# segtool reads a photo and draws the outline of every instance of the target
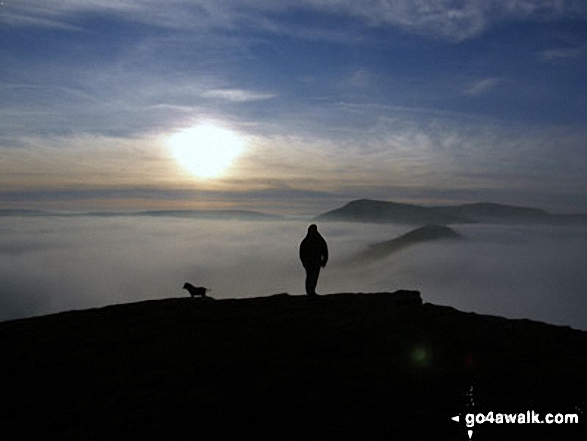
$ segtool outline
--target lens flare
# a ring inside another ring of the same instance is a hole
[[[411,356],[412,361],[415,366],[423,368],[429,366],[432,360],[432,355],[430,351],[426,348],[421,346],[417,346],[412,349]]]

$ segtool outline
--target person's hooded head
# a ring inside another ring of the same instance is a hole
[[[317,225],[315,224],[311,224],[308,228],[308,234],[314,234],[318,233]]]

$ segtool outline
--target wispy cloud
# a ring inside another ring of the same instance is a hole
[[[449,200],[472,198],[522,204],[539,194],[539,203],[545,207],[561,205],[561,195],[576,195],[574,204],[586,203],[587,195],[576,190],[587,186],[584,173],[587,163],[582,151],[586,134],[575,129],[506,129],[500,125],[488,126],[436,118],[427,124],[387,120],[374,130],[347,130],[344,139],[334,141],[325,136],[278,136],[250,135],[246,153],[236,161],[230,174],[210,185],[197,182],[182,172],[179,165],[174,163],[161,140],[147,138],[132,140],[89,135],[48,139],[21,139],[19,148],[0,150],[0,203],[6,206],[32,206],[60,208],[91,207],[161,208],[168,207],[192,208],[225,204],[247,208],[296,206],[303,213],[328,201],[364,197],[419,199],[437,196]]]
[[[113,13],[125,16],[130,20],[157,24],[169,27],[223,26],[232,27],[238,22],[278,31],[285,29],[283,25],[272,24],[268,14],[303,7],[328,13],[344,14],[365,20],[372,25],[398,27],[408,31],[456,41],[461,41],[479,34],[494,23],[506,20],[533,19],[547,20],[553,17],[573,16],[587,12],[587,4],[574,0],[497,0],[475,1],[433,0],[369,0],[358,2],[343,0],[287,0],[276,2],[269,0],[199,0],[195,1],[181,0],[172,0],[164,2],[151,0],[65,0],[52,4],[39,0],[30,0],[24,4],[10,4],[1,20],[17,25],[29,24],[54,26],[58,23],[73,25],[78,14],[93,13]]]
[[[540,58],[544,61],[549,61],[569,59],[576,59],[582,57],[585,53],[586,47],[579,47],[577,48],[562,48],[545,50],[540,52]]]
[[[581,168],[587,167],[587,160],[577,160],[576,155],[581,149],[584,132],[568,129],[532,129],[528,128],[508,129],[498,125],[455,123],[449,119],[441,120],[437,119],[427,124],[388,121],[376,131],[347,131],[345,141],[333,142],[327,139],[292,137],[260,138],[255,149],[243,161],[238,177],[242,179],[253,176],[258,179],[280,181],[294,188],[319,189],[337,194],[352,194],[358,196],[368,188],[369,194],[396,194],[397,189],[406,188],[444,191],[446,195],[465,190],[476,193],[481,200],[484,192],[490,197],[503,189],[503,183],[508,181],[509,189],[522,194],[539,188],[545,201],[545,195],[572,193],[579,183],[587,185]],[[562,173],[567,174],[564,181],[556,179]],[[551,204],[556,202],[556,197],[552,195]]]
[[[254,92],[254,91],[239,89],[213,89],[202,93],[202,96],[208,98],[224,100],[234,102],[244,102],[266,100],[271,99],[276,97],[276,94]]]
[[[463,92],[466,95],[475,97],[483,95],[487,93],[494,89],[500,84],[504,82],[504,78],[498,78],[493,77],[489,78],[485,78],[477,81],[469,85]]]
[[[367,86],[372,83],[373,79],[373,74],[366,68],[360,68],[353,71],[353,72],[341,81],[341,86],[346,88],[350,87],[353,88],[363,88]]]
[[[47,190],[53,188],[79,188],[154,185],[167,181],[169,176],[177,175],[176,166],[169,157],[163,146],[154,139],[144,138],[138,139],[119,138],[86,134],[79,135],[44,137],[27,137],[18,139],[18,148],[0,149],[0,185],[3,189],[24,188],[41,188]]]
[[[167,189],[180,207],[190,202],[171,190],[193,187],[205,191],[170,160],[159,140],[174,131],[209,119],[241,129],[254,142],[206,202],[232,200],[276,203],[277,194],[284,200],[369,195],[417,194],[416,188],[448,194],[457,191],[537,190],[580,195],[585,186],[583,153],[585,96],[581,63],[566,63],[568,69],[553,69],[547,62],[575,59],[585,54],[584,34],[563,28],[557,19],[585,17],[587,4],[570,0],[369,0],[358,2],[343,0],[117,0],[8,1],[0,16],[0,26],[10,42],[2,50],[0,101],[0,186],[18,197],[50,189],[83,198],[136,199],[148,200],[148,193],[130,191],[117,198],[116,189]],[[522,20],[525,26],[499,26],[491,33],[486,29]],[[96,193],[74,193],[89,188]]]

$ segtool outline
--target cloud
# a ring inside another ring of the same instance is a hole
[[[577,48],[569,48],[551,49],[540,52],[540,58],[544,61],[550,61],[570,59],[575,59],[579,58],[583,56],[585,52],[585,47],[579,47]]]
[[[348,0],[307,0],[309,4],[332,11],[337,10],[363,18],[373,25],[398,27],[407,31],[455,41],[461,41],[476,36],[495,23],[516,20],[547,20],[586,13],[587,6],[576,0],[455,0],[370,0],[359,2]]]
[[[65,21],[61,15],[55,18],[45,17],[32,13],[23,12],[19,13],[5,13],[0,6],[0,26],[4,23],[19,27],[33,27],[50,28],[78,32],[83,31],[83,29]]]
[[[268,295],[278,293],[303,294],[304,273],[296,249],[306,233],[308,220],[252,222],[157,218],[85,218],[62,218],[6,219],[0,232],[0,248],[26,248],[26,252],[0,255],[0,320],[73,309],[95,307],[118,303],[187,296],[181,287],[185,281],[211,288],[213,298],[233,298]],[[343,268],[341,263],[370,244],[393,238],[408,231],[409,227],[338,222],[320,224],[319,228],[329,245],[330,261],[319,277],[318,293],[393,291],[397,289],[420,289],[425,301],[480,313],[505,315],[509,317],[537,319],[587,329],[587,315],[584,305],[584,287],[587,282],[584,260],[585,229],[570,227],[513,227],[478,225],[461,226],[455,229],[468,239],[452,244],[442,243],[418,245],[372,265]],[[333,208],[323,205],[321,211]]]
[[[374,75],[366,68],[360,68],[353,71],[348,77],[344,78],[341,82],[341,87],[345,89],[350,88],[365,88],[370,85],[371,85],[374,79]]]
[[[215,182],[204,184],[187,175],[171,158],[165,147],[163,136],[132,139],[87,134],[44,138],[17,138],[18,147],[0,149],[0,203],[14,207],[50,207],[63,209],[81,207],[110,207],[145,208],[227,206],[254,209],[266,207],[272,210],[297,208],[302,212],[313,212],[318,204],[330,199],[339,201],[368,195],[372,197],[412,199],[433,198],[460,200],[493,200],[506,203],[525,203],[533,199],[546,208],[553,207],[564,211],[585,205],[587,195],[577,190],[587,187],[584,171],[587,166],[587,158],[581,154],[587,134],[578,128],[535,128],[524,126],[516,128],[455,119],[453,115],[422,120],[382,118],[379,114],[379,121],[368,126],[344,126],[335,137],[331,133],[311,132],[306,135],[263,133],[255,125],[241,126],[249,142],[245,152],[233,165],[230,174]],[[287,122],[282,122],[276,133],[287,133]]]
[[[125,187],[141,185],[154,185],[178,174],[176,165],[171,161],[164,148],[156,139],[148,138],[130,139],[85,134],[53,137],[23,137],[17,139],[18,147],[0,149],[0,187],[6,190],[19,188],[24,190],[33,189],[51,190],[76,187],[83,190],[85,188]]]
[[[348,0],[287,0],[276,2],[269,0],[201,0],[197,1],[173,0],[164,2],[151,0],[65,0],[49,5],[41,0],[31,0],[25,5],[10,5],[2,20],[15,25],[30,24],[42,25],[73,24],[79,14],[98,13],[126,16],[130,20],[156,24],[161,26],[187,28],[214,26],[233,27],[241,23],[256,27],[277,31],[286,29],[276,16],[285,11],[302,7],[339,16],[345,15],[362,19],[373,26],[396,27],[406,31],[456,41],[460,41],[476,36],[496,22],[516,20],[544,20],[581,15],[586,12],[587,6],[576,0],[428,0],[367,0],[359,2]]]
[[[477,81],[470,85],[465,89],[463,93],[468,96],[477,97],[485,94],[496,88],[500,84],[504,81],[502,78],[497,78],[493,77],[491,78],[487,78]]]
[[[548,22],[564,18],[581,18],[587,7],[582,2],[537,0],[456,1],[452,0],[283,0],[169,0],[61,0],[57,2],[30,0],[8,4],[0,15],[0,25],[11,39],[4,51],[0,95],[0,185],[10,202],[68,200],[146,204],[164,204],[173,199],[183,207],[205,200],[179,190],[192,186],[203,192],[169,160],[159,141],[171,132],[209,119],[228,123],[256,139],[256,145],[236,163],[232,177],[216,182],[224,192],[205,193],[207,203],[245,202],[255,207],[289,198],[309,212],[318,198],[393,194],[422,197],[423,188],[450,199],[450,194],[495,195],[507,187],[518,197],[534,187],[541,195],[568,194],[584,202],[584,131],[580,128],[536,129],[560,122],[579,125],[585,97],[578,92],[581,69],[552,74],[553,81],[545,82],[540,61],[570,60],[582,53],[577,49],[555,49],[561,44],[548,25],[543,38],[535,42],[533,36],[544,34],[533,25],[529,37],[511,42],[511,51],[498,49],[529,28],[492,33],[479,44],[443,44],[477,37],[492,26],[522,20]],[[510,83],[510,74],[519,87],[507,96],[499,90]],[[535,59],[517,62],[518,54],[531,52]],[[399,34],[420,34],[443,41],[408,37]],[[581,37],[569,30],[568,44]],[[23,25],[48,29],[19,29]],[[77,33],[56,31],[57,26]]]
[[[243,102],[266,100],[277,97],[275,94],[263,93],[240,89],[213,89],[202,93],[202,96],[208,98],[224,100],[238,103]]]
[[[244,158],[235,173],[237,178],[251,177],[285,183],[291,187],[326,191],[334,195],[351,195],[362,198],[366,194],[381,195],[385,200],[398,193],[407,199],[411,196],[420,199],[427,191],[448,198],[475,200],[496,200],[500,202],[524,204],[525,200],[534,200],[548,208],[569,209],[574,203],[565,208],[559,195],[576,194],[575,203],[579,207],[587,201],[587,195],[576,190],[587,186],[587,181],[582,170],[587,166],[587,159],[579,154],[584,144],[585,130],[573,128],[535,128],[524,126],[514,128],[485,122],[455,121],[453,117],[442,118],[433,118],[429,122],[385,119],[369,128],[346,128],[336,140],[326,137],[279,136],[259,137],[250,153]]]

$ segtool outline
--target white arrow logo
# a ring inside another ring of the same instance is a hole
[[[451,420],[457,422],[461,421],[460,420],[460,416],[458,414],[457,416],[451,417]],[[473,432],[473,430],[469,430],[467,431],[469,439],[470,440],[471,440]]]

